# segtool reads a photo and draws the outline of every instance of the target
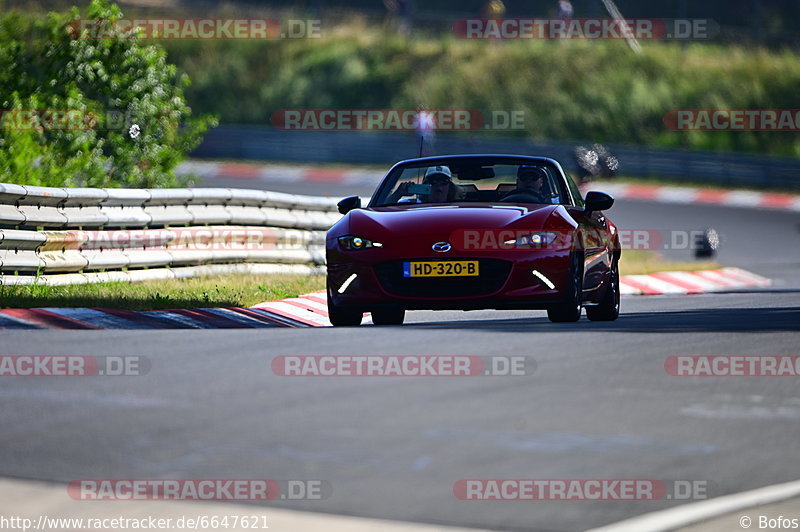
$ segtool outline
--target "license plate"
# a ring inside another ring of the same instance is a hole
[[[403,263],[403,277],[454,277],[479,276],[479,261],[412,261]]]

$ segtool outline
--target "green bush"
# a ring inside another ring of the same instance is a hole
[[[160,46],[133,38],[99,40],[80,37],[77,18],[98,19],[122,18],[122,11],[105,0],[92,0],[83,17],[75,7],[70,13],[28,17],[14,11],[0,17],[0,102],[5,111],[0,129],[0,181],[50,186],[131,187],[166,187],[180,184],[174,173],[175,166],[199,143],[202,135],[215,121],[207,116],[193,118],[183,95],[189,78],[167,62],[165,51]],[[72,120],[57,122],[58,111],[67,111]]]

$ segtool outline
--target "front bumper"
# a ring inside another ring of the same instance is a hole
[[[380,308],[475,310],[480,309],[545,309],[564,298],[563,289],[568,281],[570,250],[527,250],[465,256],[394,258],[371,252],[341,253],[337,251],[328,253],[328,297],[336,306],[368,312]],[[402,278],[402,262],[415,260],[479,260],[480,270],[479,277]]]

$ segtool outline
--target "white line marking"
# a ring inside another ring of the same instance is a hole
[[[683,505],[665,510],[653,512],[587,531],[588,532],[639,532],[643,530],[650,532],[659,532],[673,530],[696,522],[703,521],[748,508],[786,500],[800,495],[800,480],[797,480],[712,499]]]

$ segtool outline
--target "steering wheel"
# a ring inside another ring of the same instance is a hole
[[[529,191],[521,189],[516,189],[511,191],[508,195],[501,199],[500,202],[508,202],[531,203],[545,203],[543,198]]]

